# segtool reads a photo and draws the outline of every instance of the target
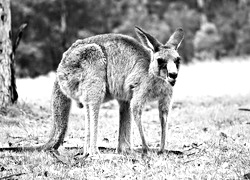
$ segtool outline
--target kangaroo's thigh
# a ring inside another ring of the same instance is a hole
[[[96,44],[81,44],[77,45],[73,45],[69,50],[64,53],[63,58],[57,70],[57,77],[61,90],[69,97],[78,101],[80,97],[85,96],[86,93],[94,93],[100,90],[105,91],[105,85],[103,89],[103,85],[106,81],[106,74],[107,70],[106,63],[106,58],[100,46]]]

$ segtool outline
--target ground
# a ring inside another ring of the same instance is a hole
[[[79,162],[74,155],[81,151],[84,143],[84,121],[82,110],[73,105],[67,134],[63,145],[59,150],[63,158],[63,163],[49,152],[20,153],[0,152],[0,179],[158,179],[247,179],[250,175],[250,112],[238,111],[240,107],[250,108],[250,86],[249,82],[250,72],[250,57],[244,58],[227,58],[221,61],[196,62],[187,66],[183,65],[180,70],[180,74],[175,89],[175,97],[169,123],[169,128],[166,151],[164,154],[158,155],[156,150],[160,147],[160,128],[156,103],[150,103],[145,108],[142,119],[147,141],[151,150],[147,155],[142,155],[140,148],[141,144],[137,128],[133,125],[135,151],[127,155],[120,156],[116,154],[118,126],[118,107],[115,101],[103,104],[100,114],[99,133],[98,145],[102,151],[102,155],[98,158],[83,158]],[[33,79],[17,79],[17,85],[20,98],[17,104],[1,111],[0,118],[0,147],[31,145],[45,142],[48,138],[51,126],[50,98],[55,74],[51,72],[49,75]]]

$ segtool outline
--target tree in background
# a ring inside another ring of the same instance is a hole
[[[4,107],[11,103],[14,103],[17,99],[17,94],[15,84],[15,79],[13,69],[13,53],[11,37],[11,20],[10,5],[10,1],[8,0],[0,0],[0,107]]]
[[[15,73],[14,59],[14,55],[21,39],[22,37],[23,31],[26,27],[28,25],[25,23],[20,26],[17,33],[15,37],[12,37],[11,23],[10,2],[9,0],[0,0],[0,108],[4,108],[8,105],[16,102],[18,98],[18,94],[16,90]]]
[[[16,56],[16,69],[18,77],[24,77],[28,76],[33,77],[53,71],[57,68],[63,53],[74,41],[94,35],[106,33],[123,33],[135,37],[134,26],[140,26],[156,36],[159,40],[164,42],[175,29],[181,26],[185,31],[185,39],[179,50],[183,58],[184,63],[192,62],[193,56],[201,51],[216,57],[222,56],[241,55],[250,54],[250,38],[249,34],[250,30],[250,1],[244,0],[188,0],[135,0],[131,1],[125,0],[40,0],[11,0],[12,10],[12,22],[14,31],[19,26],[19,22],[27,21],[29,24],[28,32],[25,34]],[[206,17],[207,21],[207,25],[203,23],[202,17]]]

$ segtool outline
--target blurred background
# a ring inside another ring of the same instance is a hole
[[[76,39],[85,38],[94,35],[104,33],[123,33],[135,37],[134,28],[136,24],[152,34],[162,42],[165,43],[173,31],[178,27],[182,27],[185,31],[185,40],[180,48],[180,52],[183,58],[183,63],[189,63],[195,61],[204,61],[208,59],[215,59],[219,61],[222,57],[229,56],[244,56],[250,54],[250,0],[141,0],[135,0],[131,1],[123,0],[21,0],[11,0],[12,26],[13,31],[16,32],[21,23],[27,22],[29,26],[25,30],[20,44],[15,57],[16,67],[16,72],[18,77],[35,77],[39,75],[45,74],[56,69],[61,59],[62,54]]]

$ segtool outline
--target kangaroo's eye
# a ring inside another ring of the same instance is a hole
[[[166,68],[167,63],[163,60],[165,59],[158,58],[160,59],[157,59],[159,68],[162,69]]]
[[[165,59],[159,58],[158,60],[157,58],[158,64],[160,66],[162,66],[167,63],[163,60]]]
[[[177,64],[180,64],[181,58],[179,57],[178,56],[175,60],[176,65]]]
[[[179,69],[181,58],[179,57],[178,56],[175,60],[175,62],[177,69]]]

